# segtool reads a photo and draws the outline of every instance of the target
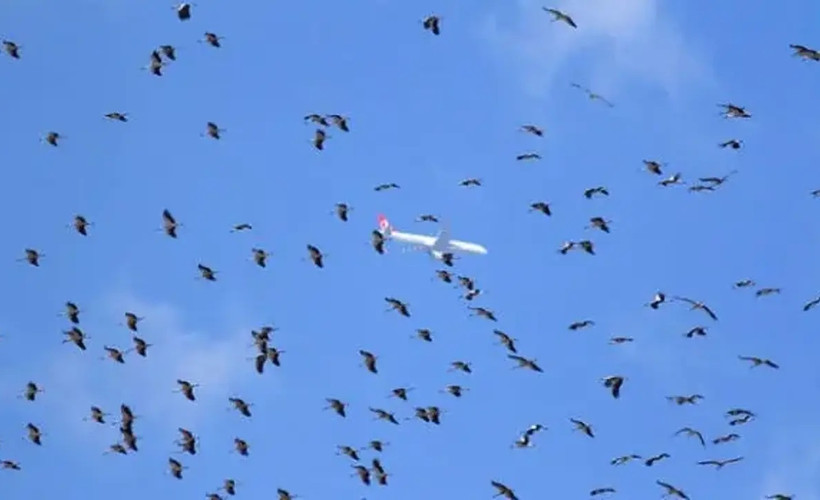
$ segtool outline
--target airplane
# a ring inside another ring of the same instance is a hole
[[[483,246],[475,243],[467,242],[451,239],[449,230],[445,229],[440,230],[438,236],[433,236],[395,231],[395,229],[384,215],[380,214],[378,217],[379,232],[383,235],[385,239],[390,239],[413,246],[417,249],[425,250],[434,258],[438,260],[448,260],[452,258],[452,254],[456,252],[476,254],[484,255],[488,253],[487,249]]]

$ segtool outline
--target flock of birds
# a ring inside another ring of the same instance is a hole
[[[124,324],[132,334],[132,346],[128,349],[90,343],[82,325],[83,307],[75,302],[66,301],[64,314],[69,324],[63,341],[82,351],[102,349],[106,359],[122,364],[130,353],[149,358],[152,344],[140,336],[141,317],[138,311],[123,311]],[[391,473],[378,457],[388,443],[374,439],[364,448],[340,444],[337,453],[351,459],[352,474],[365,486],[388,484]],[[724,434],[708,438],[695,427],[682,427],[673,434],[694,439],[702,447],[724,445],[740,439],[741,429],[755,420],[756,412],[743,408],[730,408],[725,413],[727,428]],[[274,326],[266,325],[252,331],[254,348],[253,369],[260,374],[280,366],[283,351],[273,345]],[[139,452],[134,410],[124,402],[117,410],[120,439],[110,445],[109,453],[130,454]],[[309,113],[303,119],[315,127],[311,143],[316,150],[323,151],[331,127],[348,134],[351,130],[348,118],[342,115]],[[416,419],[435,426],[441,425],[444,410],[436,405],[415,406],[411,417],[405,418],[375,404],[367,409],[377,419],[396,425],[405,420]],[[458,284],[464,291],[463,298],[471,303],[483,295],[474,278],[453,271],[455,255],[445,255],[435,275],[441,282]],[[493,333],[503,347],[513,367],[538,372],[543,371],[537,360],[520,352],[515,338],[501,329],[493,328]],[[657,292],[646,305],[656,311],[672,303],[684,304],[713,322],[718,320],[718,314],[701,300]],[[168,66],[177,61],[176,48],[171,45],[163,45],[150,52],[150,63],[144,68],[157,77],[163,77]],[[687,184],[681,172],[666,173],[666,164],[647,158],[643,162],[646,172],[660,178],[658,185],[668,187]],[[711,192],[721,188],[736,171],[724,175],[699,178],[687,186],[691,192]],[[618,467],[637,460],[648,467],[671,458],[669,452],[650,456],[630,454],[612,458],[611,464]],[[520,432],[510,446],[514,448],[531,448],[546,425],[534,424]],[[175,240],[182,225],[168,208],[157,213],[162,232]],[[628,378],[621,373],[602,377],[601,386],[615,399],[620,398]],[[195,455],[198,449],[198,437],[190,430],[180,426],[177,444],[182,454]],[[558,250],[563,255],[575,250],[594,256],[597,250],[592,239],[566,241]],[[490,478],[487,485],[494,496],[514,500],[518,498],[513,484]],[[735,289],[753,289],[757,298],[779,293],[780,288],[760,287],[749,278],[734,283]],[[750,119],[752,115],[746,108],[732,103],[721,103],[722,116],[728,119]],[[207,499],[218,500],[237,494],[237,480],[228,477],[218,491],[207,492]],[[762,356],[739,355],[738,359],[754,368],[779,369],[777,362]],[[77,213],[70,224],[79,236],[93,238],[92,221]],[[690,498],[681,486],[659,479],[657,484],[663,497]],[[180,396],[192,402],[197,401],[196,380],[175,380]],[[741,462],[744,456],[702,459],[696,464],[718,469]],[[27,438],[34,446],[47,446],[43,431],[34,422],[25,424]],[[378,354],[363,349],[359,351],[363,368],[374,374],[379,374]],[[552,19],[574,29],[583,29],[569,14],[556,9],[543,7]],[[2,40],[3,50],[11,58],[25,63],[26,55],[18,41]],[[327,397],[325,408],[340,418],[347,418],[348,406],[345,400]],[[802,45],[791,44],[794,55],[808,61],[820,62],[820,51]],[[567,424],[589,438],[597,437],[593,423],[572,417]],[[40,249],[25,248],[19,260],[38,268],[45,255]],[[468,305],[469,312],[495,325],[499,320],[491,307]],[[411,317],[410,305],[399,298],[385,297],[388,308],[405,317]],[[306,256],[318,269],[325,266],[323,250],[313,244],[306,244]],[[674,405],[696,405],[704,397],[698,393],[667,396]],[[168,471],[176,479],[183,479],[186,467],[182,458],[169,457],[167,463]],[[441,17],[431,15],[422,20],[423,29],[438,37],[442,32]],[[110,416],[104,409],[90,405],[87,421],[106,425]],[[22,390],[21,397],[35,404],[43,389],[32,380]],[[242,416],[251,417],[251,403],[237,397],[229,397],[228,402]],[[251,248],[251,258],[256,265],[265,269],[270,253],[263,248]],[[201,262],[196,267],[202,280],[218,282],[218,271]],[[610,234],[612,220],[592,216],[588,227]],[[385,237],[377,230],[372,230],[371,241],[373,250],[381,255],[385,252]],[[175,7],[177,18],[184,23],[192,18],[192,3],[182,3]],[[224,131],[217,123],[207,122],[202,135],[218,141]],[[610,196],[606,186],[591,186],[582,193],[586,199]],[[0,464],[6,471],[25,471],[25,466],[11,457],[3,457]],[[591,99],[612,107],[613,103],[589,89],[573,82],[573,87],[583,92]],[[450,370],[470,375],[473,365],[464,359],[451,362]],[[224,38],[212,32],[205,32],[201,41],[218,50]],[[551,205],[544,200],[530,204],[531,211],[552,217]],[[62,131],[49,131],[42,139],[49,146],[58,147],[63,137]],[[237,436],[232,444],[239,455],[248,456],[251,448],[248,442]],[[442,391],[459,399],[469,388],[452,383]],[[351,208],[347,203],[335,205],[335,213],[340,221],[347,222]],[[411,387],[395,387],[391,396],[409,402]],[[684,334],[688,339],[707,335],[708,326],[695,326]],[[594,497],[617,493],[615,487],[599,486],[588,491]],[[527,124],[521,126],[521,131],[540,138],[545,134],[539,126]],[[737,150],[743,147],[742,139],[730,139],[719,143],[719,147]],[[127,113],[113,111],[104,115],[111,121],[129,122]],[[433,342],[433,332],[421,327],[415,334],[422,341]],[[592,327],[593,320],[573,322],[568,328],[574,331]],[[296,498],[297,494],[278,486],[276,492],[280,500]],[[529,152],[516,156],[519,161],[540,160],[539,153]],[[481,178],[468,178],[459,183],[464,187],[482,186]],[[612,345],[634,342],[632,337],[619,336],[609,339]],[[400,189],[399,184],[387,183],[373,187],[377,191]],[[252,231],[252,224],[240,223],[231,228],[233,232]],[[772,492],[766,499],[792,500],[789,494]],[[806,302],[802,309],[806,311],[820,304],[820,296]],[[418,220],[424,222],[439,222],[434,214],[422,214]],[[365,449],[375,453],[367,461],[361,455]],[[820,189],[811,195],[820,196]]]

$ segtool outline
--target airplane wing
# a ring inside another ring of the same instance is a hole
[[[445,223],[444,227],[440,230],[432,246],[432,250],[439,251],[444,251],[448,249],[450,240],[450,231],[448,225]]]

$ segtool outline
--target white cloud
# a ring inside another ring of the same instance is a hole
[[[696,50],[669,18],[662,13],[660,0],[558,0],[544,5],[541,0],[516,0],[512,19],[504,19],[498,14],[489,16],[484,27],[484,34],[500,57],[514,64],[521,73],[526,90],[537,96],[543,96],[553,83],[558,72],[570,65],[571,60],[581,57],[590,74],[575,77],[603,94],[613,91],[626,80],[639,79],[659,86],[673,98],[679,95],[684,84],[691,83],[712,84],[713,78],[710,70]],[[552,16],[542,10],[543,6],[556,8],[570,15],[578,25],[577,30],[559,22],[551,22]]]
[[[47,396],[40,401],[66,417],[65,421],[84,439],[94,436],[113,441],[117,434],[106,435],[93,431],[94,425],[81,420],[89,413],[90,405],[96,405],[112,415],[112,421],[118,417],[120,403],[127,403],[146,425],[164,424],[171,415],[174,423],[167,431],[173,433],[178,424],[195,430],[209,412],[229,407],[227,398],[237,391],[241,382],[257,376],[249,359],[254,353],[250,346],[250,326],[239,325],[227,333],[194,331],[185,324],[185,318],[171,305],[146,302],[128,295],[114,295],[93,310],[106,312],[101,318],[82,317],[84,331],[89,335],[88,350],[83,352],[67,344],[57,352],[41,385],[47,390]],[[145,318],[138,335],[154,345],[149,347],[147,357],[143,358],[132,352],[126,355],[125,364],[119,365],[109,359],[102,360],[104,344],[125,348],[131,347],[130,333],[121,325],[125,311],[132,311]],[[197,402],[191,402],[175,391],[178,377],[200,385],[196,390]],[[275,385],[276,379],[265,377],[265,386]],[[100,447],[111,444],[99,442]]]

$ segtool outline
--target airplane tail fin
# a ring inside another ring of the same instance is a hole
[[[390,223],[386,217],[382,213],[378,217],[378,221],[379,231],[385,236],[389,236],[393,229],[392,225]]]

